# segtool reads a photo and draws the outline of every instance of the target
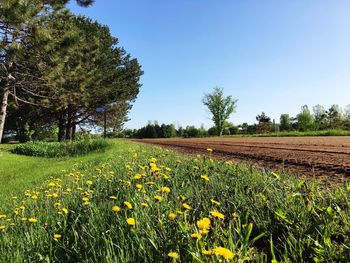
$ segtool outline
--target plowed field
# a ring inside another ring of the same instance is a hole
[[[298,175],[304,175],[331,178],[335,180],[350,179],[350,137],[345,136],[343,137],[288,137],[250,138],[211,138],[189,139],[144,139],[135,141],[175,148],[186,153],[204,153],[208,154],[206,148],[211,148],[215,151],[211,154],[215,158],[231,159],[240,162],[248,162],[263,168],[288,171]]]

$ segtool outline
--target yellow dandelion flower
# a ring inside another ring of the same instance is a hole
[[[82,204],[85,206],[89,206],[91,203],[92,202],[86,201]]]
[[[225,259],[232,259],[237,255],[228,249],[223,247],[217,247],[212,250],[217,254],[221,256]]]
[[[162,187],[160,190],[160,192],[165,193],[170,193],[170,191],[171,191],[169,187]]]
[[[127,218],[126,222],[128,222],[126,223],[132,226],[135,226],[136,222],[134,218]]]
[[[30,218],[27,220],[31,223],[36,223],[39,221],[35,218]]]
[[[171,220],[175,220],[177,216],[175,213],[169,213],[168,217],[170,221]]]
[[[224,219],[225,215],[224,217],[224,214],[221,213],[216,211],[211,211],[210,214],[214,217],[221,219]]]
[[[53,238],[54,236],[54,239],[59,239],[63,236],[59,234],[54,234]]]
[[[50,187],[53,187],[57,185],[53,182],[51,182],[47,185]]]
[[[211,203],[215,205],[218,205],[219,207],[220,204],[221,203],[213,199],[211,199]]]
[[[0,231],[3,230],[7,229],[6,228],[6,226],[0,225]]]
[[[192,236],[191,237],[195,239],[201,239],[202,235],[199,233],[194,233],[190,235]]]
[[[134,177],[135,180],[138,180],[142,178],[143,177],[139,174],[136,174]]]
[[[93,181],[91,180],[87,180],[86,183],[88,185],[92,185],[93,183]]]
[[[160,202],[161,200],[162,202],[163,198],[164,197],[158,195],[154,196],[155,199]]]
[[[21,220],[22,221],[27,221],[27,218],[26,217],[22,217]]]
[[[213,153],[213,149],[211,148],[207,148],[207,151],[211,153],[212,151]]]
[[[118,198],[115,196],[111,196],[108,198],[115,200]]]
[[[122,209],[118,206],[113,206],[112,209],[113,212],[118,212]]]
[[[136,188],[139,190],[141,190],[143,188],[142,184],[136,184]]]
[[[160,170],[155,163],[150,163],[150,167],[152,172],[159,172]]]
[[[148,207],[150,206],[146,203],[142,203],[140,204],[144,207]]]
[[[175,260],[179,259],[179,254],[176,252],[169,252],[168,254],[168,258],[169,257]]]
[[[165,168],[167,172],[168,170],[169,172],[173,170],[172,169],[168,167]]]
[[[57,193],[53,193],[52,196],[52,197],[57,198],[58,198],[58,194]]]
[[[192,209],[191,206],[187,205],[189,204],[184,203],[183,202],[182,207],[188,210],[191,210]]]
[[[5,218],[8,217],[4,214],[0,214],[0,220],[1,218]]]
[[[31,198],[34,199],[38,199],[38,196],[36,195],[32,195]]]
[[[206,181],[209,181],[209,177],[206,175],[202,175],[201,178],[202,179]]]
[[[87,197],[83,197],[82,200],[86,202],[87,201],[89,201],[89,198]]]
[[[62,211],[66,214],[70,213],[68,212],[70,211],[66,208],[62,208]]]
[[[25,210],[25,206],[20,206],[19,209],[24,210]]]
[[[144,184],[149,185],[155,185],[155,182],[150,181],[152,182],[147,182]]]
[[[206,230],[210,228],[210,226],[211,222],[209,218],[206,217],[202,219],[197,221],[197,225],[200,230]]]
[[[127,201],[125,201],[124,204],[128,209],[132,209],[133,207],[131,203]]]

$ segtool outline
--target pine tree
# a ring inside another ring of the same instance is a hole
[[[68,0],[41,0],[37,1],[27,0],[1,0],[0,5],[0,144],[3,133],[9,99],[10,94],[17,100],[21,99],[17,95],[17,89],[22,89],[26,86],[23,82],[23,72],[27,72],[27,67],[20,62],[26,61],[23,58],[23,51],[26,47],[30,46],[32,38],[40,35],[39,30],[42,20],[51,13],[55,12],[63,8],[68,2]],[[82,6],[88,6],[94,2],[90,0],[76,0]],[[27,89],[26,94],[39,95]],[[29,78],[37,80],[38,79],[30,75]],[[23,100],[24,102],[29,103],[29,101]],[[20,68],[22,69],[16,72]]]

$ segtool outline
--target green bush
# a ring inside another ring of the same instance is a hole
[[[18,146],[13,149],[12,152],[18,154],[32,156],[53,158],[56,157],[71,156],[82,155],[93,151],[102,150],[108,147],[109,143],[103,139],[85,139],[81,140],[66,142],[42,142],[44,141],[29,142]]]

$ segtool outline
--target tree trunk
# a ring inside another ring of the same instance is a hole
[[[74,117],[72,125],[72,139],[74,140],[75,139],[76,127],[76,118]]]
[[[68,112],[67,118],[66,133],[66,140],[72,140],[72,124],[71,115],[69,111]]]
[[[10,90],[5,84],[5,86],[0,98],[1,99],[0,112],[0,144],[3,136],[5,122],[7,109],[8,103],[8,99],[10,91]]]
[[[66,134],[66,140],[72,140],[73,134],[72,116],[73,115],[72,112],[72,107],[70,106],[68,106],[67,111],[67,117]]]
[[[62,142],[65,138],[66,121],[66,114],[64,110],[63,111],[59,113],[58,120],[58,129],[59,127],[58,134],[58,142]]]

